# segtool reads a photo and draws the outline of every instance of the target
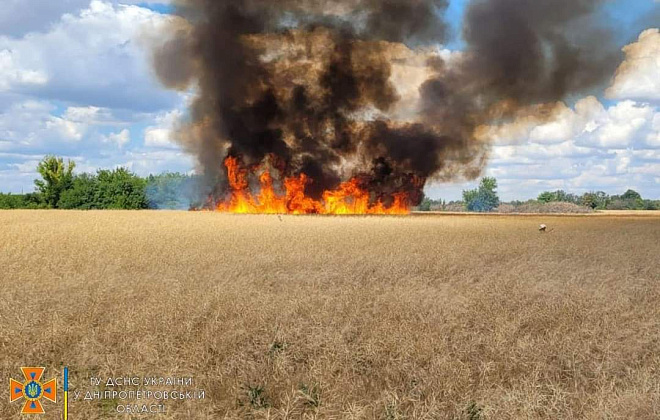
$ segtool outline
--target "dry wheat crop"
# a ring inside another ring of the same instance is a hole
[[[91,377],[166,375],[194,378],[194,388],[205,389],[204,400],[166,401],[167,413],[138,418],[199,419],[238,418],[439,419],[658,419],[660,410],[660,217],[411,216],[407,217],[348,217],[236,216],[205,212],[118,212],[0,211],[0,419],[18,418],[19,405],[10,404],[6,394],[9,377],[20,377],[20,366],[46,366],[46,377],[61,376],[62,366],[69,366],[71,391],[89,391]],[[115,412],[122,400],[81,399],[69,403],[71,419],[125,418]],[[45,403],[46,418],[61,418],[62,404]],[[538,233],[538,223],[548,223],[551,233]]]

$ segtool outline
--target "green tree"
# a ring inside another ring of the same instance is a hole
[[[63,192],[59,202],[58,207],[64,209],[79,209],[84,210],[99,209],[103,208],[99,198],[99,184],[97,176],[85,173],[75,177],[71,188]]]
[[[629,188],[621,197],[626,203],[628,209],[635,210],[640,210],[644,209],[644,201],[641,195],[637,192]]]
[[[598,201],[596,195],[592,192],[588,192],[590,193],[585,193],[581,198],[581,204],[586,207],[589,207],[593,209],[596,209],[598,205]]]
[[[0,193],[0,209],[12,209],[23,208],[23,195],[8,194],[4,194]]]
[[[549,203],[557,200],[554,199],[556,198],[554,193],[545,191],[538,196],[537,200],[542,203]]]
[[[71,187],[73,180],[73,171],[76,163],[69,160],[65,165],[63,158],[54,156],[46,156],[38,165],[37,170],[43,179],[34,181],[37,188],[41,195],[46,206],[50,208],[56,208],[58,204],[61,194],[66,190]]]
[[[97,200],[101,209],[144,209],[148,207],[145,191],[146,187],[146,180],[137,176],[125,168],[118,168],[114,170],[99,170],[97,174],[98,190]]]
[[[473,190],[467,190],[463,191],[463,200],[468,211],[485,212],[491,211],[500,205],[500,201],[496,191],[497,187],[497,182],[495,178],[489,177],[483,177],[478,188]]]
[[[542,203],[559,202],[566,202],[570,203],[579,204],[580,202],[580,198],[574,194],[568,193],[563,190],[557,190],[553,192],[548,191],[541,193],[536,200]]]
[[[646,199],[648,200],[643,200],[643,204],[642,209],[645,210],[657,210],[659,209],[658,204],[659,203],[651,200]]]
[[[606,193],[602,191],[595,192],[590,192],[586,193],[580,197],[579,204],[594,209],[606,209],[612,201],[613,197],[611,197]]]
[[[624,194],[612,196],[610,200],[607,204],[607,208],[613,210],[643,210],[646,206],[645,202],[639,193],[629,188]]]
[[[45,205],[42,200],[40,194],[36,193],[20,194],[4,194],[0,193],[0,209],[32,209],[45,208]]]
[[[631,189],[628,189],[621,197],[622,199],[627,200],[642,200],[642,196],[637,192]]]
[[[602,191],[598,191],[595,193],[596,203],[596,208],[601,210],[606,209],[609,202],[610,202],[611,198],[608,194]]]

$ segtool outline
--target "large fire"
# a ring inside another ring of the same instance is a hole
[[[360,187],[359,178],[354,178],[341,184],[337,189],[323,192],[322,200],[315,200],[305,194],[305,187],[312,181],[304,174],[294,177],[284,178],[282,185],[283,193],[277,193],[270,169],[260,168],[262,172],[258,176],[260,186],[258,194],[253,194],[250,189],[248,179],[250,171],[241,167],[238,159],[234,157],[227,157],[225,161],[230,189],[230,194],[225,200],[215,205],[216,211],[244,214],[293,214],[297,215],[308,214],[342,215],[361,214],[403,215],[411,213],[408,197],[405,192],[395,193],[391,204],[387,205],[381,200],[371,201],[369,192]]]

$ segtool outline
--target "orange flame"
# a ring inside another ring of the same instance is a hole
[[[393,203],[388,207],[380,200],[371,204],[369,192],[361,188],[358,179],[354,178],[341,184],[337,189],[326,191],[322,194],[322,201],[316,200],[305,194],[305,188],[311,181],[304,173],[296,177],[289,177],[282,180],[284,194],[278,194],[275,189],[273,177],[267,168],[259,176],[260,189],[258,195],[253,195],[249,188],[248,177],[249,173],[247,169],[242,168],[237,158],[233,157],[226,157],[225,162],[231,193],[226,200],[216,205],[216,211],[245,214],[320,214],[335,215],[368,214],[403,215],[410,213],[407,194],[402,192],[393,195]]]

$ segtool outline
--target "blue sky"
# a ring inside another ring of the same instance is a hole
[[[155,79],[149,61],[149,45],[172,7],[168,0],[5,0],[0,11],[0,192],[32,191],[36,164],[45,154],[54,153],[75,160],[80,171],[92,171],[104,167],[126,166],[143,175],[165,171],[193,171],[195,162],[172,141],[172,125],[186,113],[187,95],[165,90]],[[503,127],[484,127],[484,134],[492,145],[491,156],[484,174],[498,177],[502,198],[507,199],[534,197],[543,190],[560,188],[576,192],[601,190],[616,194],[633,187],[651,198],[660,198],[660,84],[660,35],[657,31],[660,3],[653,0],[611,0],[602,15],[617,20],[617,40],[621,47],[628,45],[621,71],[593,97],[574,98],[552,122],[518,121]],[[461,19],[469,0],[452,0],[446,15],[455,36],[444,48],[455,52],[463,47],[460,38]],[[461,190],[474,184],[459,180],[452,183],[432,183],[426,190],[431,197],[448,199],[459,199]]]
[[[167,4],[149,3],[141,2],[137,4],[140,7],[147,8],[156,12],[163,14],[173,13],[174,9],[174,8],[171,4]]]

